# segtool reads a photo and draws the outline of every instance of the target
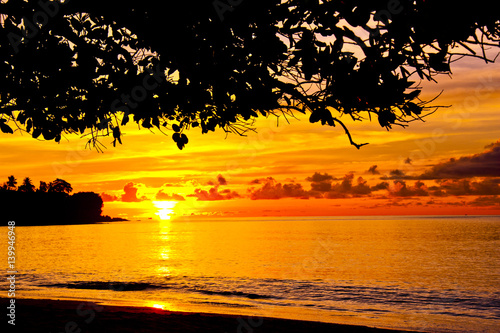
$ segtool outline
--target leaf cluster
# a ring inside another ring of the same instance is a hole
[[[332,0],[257,0],[240,2],[221,16],[213,1],[117,1],[75,0],[57,3],[57,12],[43,22],[35,22],[41,11],[40,1],[28,0],[23,1],[5,0],[0,5],[0,128],[3,133],[25,131],[35,138],[59,142],[64,134],[76,133],[89,136],[89,145],[99,147],[99,137],[111,135],[121,144],[120,127],[131,121],[148,130],[173,130],[172,138],[181,150],[189,141],[184,131],[198,127],[203,134],[218,128],[243,135],[252,128],[250,123],[255,117],[300,112],[310,114],[310,121],[332,126],[341,125],[352,144],[359,148],[340,118],[345,114],[355,120],[377,118],[381,126],[387,128],[420,119],[435,108],[419,98],[420,90],[417,80],[434,80],[438,74],[451,74],[450,63],[462,56],[480,57],[489,63],[488,48],[498,49],[500,38],[500,14],[489,9],[489,1],[480,0],[468,7],[449,1],[397,0],[350,1]]]

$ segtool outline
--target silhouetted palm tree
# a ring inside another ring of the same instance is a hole
[[[22,185],[20,187],[19,185],[18,191],[25,192],[34,192],[35,188],[30,178],[28,177],[26,177],[23,181]]]
[[[16,190],[17,181],[15,177],[12,175],[8,177],[8,179],[7,186],[9,190]]]

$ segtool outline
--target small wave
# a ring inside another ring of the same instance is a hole
[[[157,288],[157,286],[148,283],[132,282],[119,282],[111,281],[113,282],[93,281],[88,282],[84,281],[80,281],[78,282],[66,283],[46,284],[42,284],[38,286],[51,287],[61,288],[76,289],[84,289],[103,290],[126,291],[140,291],[153,288]]]
[[[231,296],[237,296],[244,297],[250,299],[283,299],[280,297],[268,295],[262,295],[253,293],[249,293],[238,291],[217,291],[201,289],[193,289],[193,291],[204,294],[209,295]]]
[[[277,296],[265,295],[240,291],[218,290],[213,290],[198,288],[185,288],[185,285],[169,286],[164,284],[160,285],[150,283],[140,282],[96,281],[74,281],[76,282],[47,284],[40,284],[37,286],[57,288],[78,289],[106,290],[119,291],[142,291],[150,289],[187,289],[191,291],[207,295],[232,296],[243,297],[249,299],[282,299],[282,297]]]
[[[235,308],[252,308],[256,307],[254,305],[246,304],[239,304],[222,302],[204,301],[193,301],[193,303],[200,304],[206,304],[210,305],[223,306]]]

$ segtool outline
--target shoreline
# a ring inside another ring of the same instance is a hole
[[[103,224],[121,222],[128,222],[131,220],[118,217],[112,217],[105,215],[97,219],[92,221],[83,221],[69,222],[53,221],[49,220],[35,223],[31,222],[27,222],[26,220],[10,219],[16,223],[15,227],[29,227],[52,226],[63,226],[82,225],[86,225]]]
[[[16,331],[29,332],[39,332],[43,331],[54,332],[158,332],[162,331],[175,332],[225,332],[248,333],[259,332],[263,333],[336,332],[414,332],[353,325],[335,324],[312,321],[292,320],[267,317],[258,317],[196,312],[181,312],[165,310],[152,307],[142,307],[115,305],[103,305],[90,301],[39,299],[20,298],[15,300],[15,326],[8,325]],[[1,297],[0,302],[6,314],[10,299]],[[4,314],[5,320],[10,318]]]

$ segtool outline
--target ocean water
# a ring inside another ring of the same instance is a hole
[[[169,310],[236,314],[251,319],[252,325],[265,325],[265,320],[257,317],[276,317],[434,332],[500,332],[500,216],[419,216],[415,217],[311,217],[183,219],[165,221],[149,220],[87,225],[16,227],[17,298],[88,299],[105,303],[160,307]],[[0,245],[7,253],[7,227],[1,227]],[[1,289],[7,290],[6,274],[7,268],[5,259],[2,263]]]

